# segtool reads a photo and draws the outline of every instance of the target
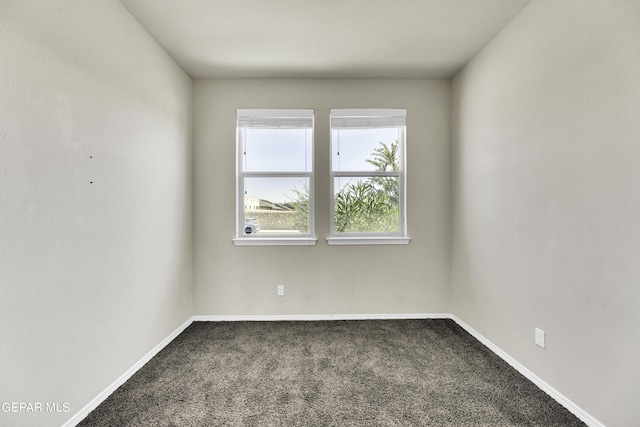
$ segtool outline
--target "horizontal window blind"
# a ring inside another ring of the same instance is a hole
[[[313,128],[314,109],[237,109],[237,126],[240,130],[244,128],[257,129],[309,129]]]
[[[370,129],[381,128],[402,127],[406,126],[406,109],[331,109],[331,127],[333,130],[348,129]]]

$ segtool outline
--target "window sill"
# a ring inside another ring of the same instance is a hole
[[[250,238],[236,238],[232,240],[236,246],[310,246],[316,245],[317,239],[313,237],[252,237]]]
[[[407,237],[361,237],[354,236],[350,237],[331,237],[327,238],[328,245],[399,245],[408,244],[411,238]]]

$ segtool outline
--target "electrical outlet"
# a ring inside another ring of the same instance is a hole
[[[277,288],[277,295],[280,296],[284,296],[285,292],[284,285],[278,285]]]
[[[535,328],[535,344],[541,347],[541,348],[545,348],[545,332],[539,328]]]

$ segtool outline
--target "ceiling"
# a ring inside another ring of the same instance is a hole
[[[530,0],[119,0],[192,78],[446,78],[452,76],[461,68],[515,16],[523,9]]]

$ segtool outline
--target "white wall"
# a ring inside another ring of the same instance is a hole
[[[449,108],[449,80],[194,80],[194,125],[195,265],[196,271],[195,314],[203,315],[342,314],[419,313],[449,312]],[[234,246],[235,224],[235,124],[237,108],[315,108],[315,196],[316,234],[319,239],[316,246],[262,247]],[[329,109],[341,107],[407,108],[408,202],[409,245],[330,247],[325,240],[329,232]],[[286,297],[276,297],[276,284],[285,284]]]
[[[606,0],[533,0],[453,81],[453,232],[452,309],[455,314],[607,426],[640,425],[640,262],[640,1]],[[547,348],[543,350],[534,345],[534,326],[547,332]]]
[[[69,404],[67,413],[0,413],[0,425],[61,425],[192,315],[191,163],[191,81],[117,1],[50,0],[4,1],[0,9],[0,240],[0,403],[20,402]]]

